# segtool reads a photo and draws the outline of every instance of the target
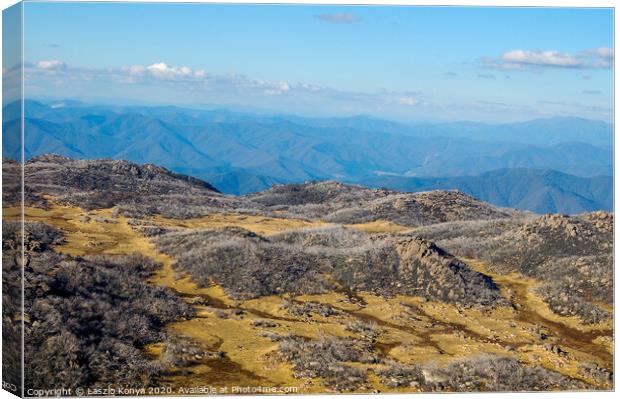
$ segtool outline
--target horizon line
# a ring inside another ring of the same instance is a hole
[[[602,119],[571,115],[553,115],[529,118],[517,118],[513,120],[501,121],[492,121],[477,119],[446,119],[442,120],[432,119],[405,119],[385,117],[369,113],[331,114],[333,115],[298,113],[231,103],[174,103],[152,102],[134,98],[96,97],[89,98],[85,97],[24,96],[23,101],[35,101],[46,105],[50,102],[57,101],[68,101],[91,105],[117,107],[144,107],[148,108],[171,107],[188,110],[201,111],[226,111],[241,114],[261,116],[291,116],[309,119],[350,119],[363,117],[369,119],[406,125],[419,124],[477,123],[492,126],[521,123],[533,121],[560,119],[572,119],[599,122],[614,126],[614,119]],[[3,110],[7,105],[23,100],[21,98],[3,101]]]

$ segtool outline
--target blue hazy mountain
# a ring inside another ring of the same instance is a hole
[[[287,115],[271,115],[218,109],[204,110],[164,106],[160,107],[95,105],[71,101],[42,102],[27,100],[25,104],[25,155],[27,159],[41,154],[52,153],[77,158],[109,158],[156,164],[209,181],[226,194],[243,194],[262,190],[276,184],[328,179],[353,182],[369,181],[374,183],[416,177],[436,177],[449,178],[480,175],[498,169],[548,169],[589,179],[612,175],[612,126],[602,122],[579,119],[556,118],[511,124],[491,125],[472,122],[410,125],[363,116],[344,118],[309,118]],[[556,209],[587,210],[605,199],[594,199],[592,204],[575,200],[567,194],[580,195],[572,191],[563,196],[554,191],[553,200],[540,200],[548,206],[512,200],[499,203],[500,197],[486,196],[493,203],[543,211]],[[3,109],[5,137],[19,137],[19,125],[12,115],[20,115],[17,104],[10,104]],[[4,139],[4,156],[15,158],[19,151],[19,143]],[[535,179],[535,174],[514,173],[512,179]],[[544,197],[541,186],[537,183],[532,189]],[[580,205],[560,206],[565,196],[567,203]],[[553,187],[550,181],[544,187]]]
[[[370,187],[385,188],[408,192],[414,192],[438,189],[457,189],[484,201],[497,205],[542,213],[565,213],[569,214],[597,210],[613,210],[613,178],[609,176],[579,177],[551,170],[523,169],[503,169],[484,173],[480,175],[443,178],[413,178],[389,176],[367,179],[359,182]]]
[[[331,118],[315,119],[289,116],[287,119],[303,125],[322,127],[348,127],[365,131],[386,132],[421,137],[456,137],[482,141],[505,141],[537,145],[551,145],[574,141],[588,143],[596,146],[609,147],[613,146],[613,126],[606,122],[574,117],[557,117],[520,122],[500,124],[488,124],[476,122],[425,123],[407,124],[384,120],[366,116],[356,116],[345,118]]]
[[[456,122],[432,125],[428,124],[413,125],[408,132],[413,135],[428,136],[466,137],[473,140],[490,141],[502,140],[521,143],[526,143],[538,145],[550,145],[576,141],[604,147],[613,147],[613,128],[611,124],[601,121],[596,121],[574,117],[556,117],[544,119],[537,119],[529,121],[494,125],[472,122]]]

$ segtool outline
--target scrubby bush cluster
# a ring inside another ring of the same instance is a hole
[[[418,365],[409,365],[393,361],[387,361],[386,367],[378,369],[376,373],[380,378],[382,384],[390,388],[409,387],[414,388],[419,387],[425,382],[422,368]]]
[[[279,242],[293,245],[294,244],[308,249],[316,247],[320,252],[330,248],[334,253],[340,249],[344,251],[359,250],[370,243],[367,235],[354,229],[349,229],[338,226],[327,226],[323,227],[309,228],[283,232],[274,236],[273,239]]]
[[[562,375],[539,366],[528,366],[515,359],[493,355],[483,355],[476,358],[456,361],[445,367],[437,367],[430,369],[424,373],[424,380],[423,384],[431,390],[464,391],[532,391],[570,390],[586,389],[590,387],[579,381],[572,380]]]
[[[613,386],[614,378],[613,372],[605,369],[596,364],[588,363],[589,364],[584,364],[579,367],[579,374],[587,376],[602,384],[608,384]]]
[[[266,319],[257,319],[252,321],[252,325],[255,327],[266,328],[273,328],[278,326],[278,324],[270,320]]]
[[[567,378],[562,375],[539,366],[533,366],[524,364],[515,359],[496,355],[484,354],[465,360],[456,360],[444,366],[434,366],[422,367],[418,365],[408,365],[393,361],[387,362],[386,368],[381,368],[376,371],[383,384],[389,387],[414,387],[426,391],[472,392],[479,391],[490,391],[495,392],[518,391],[578,390],[591,388],[587,384]]]
[[[252,202],[261,204],[268,210],[282,212],[288,216],[324,220],[339,223],[361,223],[379,220],[387,220],[407,226],[418,226],[457,220],[504,218],[513,216],[518,213],[501,209],[486,204],[458,191],[438,191],[415,193],[401,193],[383,189],[372,189],[355,185],[348,185],[336,182],[311,182],[311,183],[276,186],[262,192],[245,197]]]
[[[142,349],[148,344],[165,339],[161,328],[164,324],[192,314],[192,309],[166,288],[149,286],[146,281],[161,265],[141,256],[102,256],[81,258],[59,255],[48,248],[63,238],[58,230],[41,223],[27,223],[25,238],[26,255],[24,272],[25,276],[25,379],[27,387],[41,388],[101,386],[108,383],[125,386],[145,386],[153,383],[164,371],[162,364],[148,357]],[[5,277],[20,274],[19,251],[19,225],[7,223],[3,233],[3,264],[8,272]],[[17,304],[10,304],[6,310],[15,312]]]
[[[283,303],[283,308],[293,315],[298,317],[303,316],[312,316],[312,314],[317,314],[324,317],[338,316],[343,314],[343,311],[335,308],[329,304],[309,301],[299,303],[285,299]]]
[[[130,218],[126,220],[131,227],[142,235],[148,237],[153,237],[162,235],[169,232],[174,231],[174,229],[172,229],[153,224],[149,222],[140,219]]]
[[[23,170],[18,162],[8,159],[2,159],[2,204],[4,208],[9,207],[20,207],[22,204],[22,193],[23,195],[23,204],[27,207],[32,207],[47,208],[48,204],[46,200],[41,195],[41,191],[32,187],[27,179],[22,186],[21,172]]]
[[[556,313],[566,316],[578,316],[588,323],[594,323],[612,315],[595,304],[597,303],[613,304],[613,215],[601,211],[576,216],[549,215],[508,220],[460,222],[425,227],[412,232],[413,235],[438,240],[438,243],[459,256],[479,258],[486,261],[491,270],[500,273],[516,272],[540,280],[544,284],[536,290]]]
[[[3,221],[2,226],[2,339],[3,346],[2,357],[2,370],[3,382],[8,383],[7,388],[15,386],[14,394],[21,394],[21,349],[22,337],[21,333],[22,307],[22,281],[21,234],[21,224],[17,222]]]
[[[61,245],[64,241],[64,237],[61,231],[46,224],[41,222],[26,222],[24,228],[23,244],[26,251],[41,252],[50,249],[54,245]],[[21,231],[22,227],[20,222],[5,222],[3,225],[3,249],[10,251],[21,251],[22,240]]]
[[[162,250],[177,258],[179,266],[188,271],[198,283],[204,286],[216,283],[224,287],[228,294],[237,299],[245,299],[268,295],[288,293],[299,294],[320,293],[334,290],[334,285],[328,282],[321,273],[326,267],[326,261],[318,256],[305,253],[296,247],[273,242],[248,231],[238,228],[228,228],[221,230],[202,230],[167,234],[155,240]]]
[[[329,336],[323,336],[316,339],[309,339],[293,336],[284,338],[280,342],[280,351],[282,359],[289,362],[293,365],[294,377],[299,378],[321,378],[325,381],[327,386],[339,391],[351,391],[361,388],[366,382],[366,371],[359,366],[354,366],[347,363],[375,364],[381,361],[374,351],[371,345],[365,342],[346,338],[340,338]]]
[[[140,256],[72,258],[47,252],[40,254],[33,254],[26,274],[26,306],[29,322],[26,327],[26,380],[29,386],[43,388],[53,384],[69,387],[83,387],[105,383],[113,383],[126,386],[147,385],[153,382],[163,371],[160,364],[147,358],[143,351],[144,345],[165,339],[161,329],[165,323],[190,315],[192,311],[183,301],[166,289],[147,285],[145,281],[160,265]]]
[[[177,260],[176,266],[188,271],[200,285],[206,286],[215,283],[221,285],[233,298],[242,299],[290,293],[295,295],[323,293],[343,288],[353,292],[365,291],[387,296],[398,294],[417,295],[464,305],[481,304],[495,304],[503,301],[497,288],[489,278],[478,273],[432,244],[421,240],[384,235],[368,236],[339,227],[331,228],[305,229],[269,237],[262,237],[240,228],[173,232],[157,237],[155,241],[161,249]]]
[[[374,342],[377,339],[381,332],[376,323],[370,323],[357,319],[353,321],[348,322],[345,326],[345,330],[358,334],[364,338]]]
[[[162,354],[159,360],[167,369],[172,368],[179,368],[186,367],[199,362],[205,359],[217,358],[225,356],[222,352],[205,350],[193,340],[187,337],[176,335],[167,336]]]

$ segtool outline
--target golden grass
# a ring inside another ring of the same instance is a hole
[[[280,233],[289,230],[317,227],[329,225],[328,223],[311,221],[307,221],[299,219],[277,218],[249,215],[225,213],[214,213],[204,217],[188,219],[183,220],[166,218],[159,216],[152,219],[155,224],[166,227],[189,228],[210,228],[214,229],[228,227],[240,227],[260,235],[271,235]]]
[[[345,227],[353,228],[364,232],[371,233],[401,233],[407,231],[409,231],[413,228],[394,223],[390,221],[384,220],[378,220],[371,222],[366,223],[350,224],[346,224]]]
[[[475,270],[490,276],[500,287],[505,297],[517,295],[519,300],[520,304],[530,309],[541,318],[556,323],[561,323],[571,329],[575,329],[583,332],[604,331],[613,329],[613,319],[609,318],[595,324],[585,324],[579,317],[573,316],[562,316],[553,312],[541,297],[537,296],[533,291],[536,287],[540,286],[540,282],[534,279],[525,277],[516,273],[505,274],[505,275],[493,273],[487,271],[483,262],[473,259],[465,259],[466,262]],[[613,312],[613,308],[607,305],[607,310]]]
[[[160,252],[150,241],[133,230],[124,217],[116,216],[111,209],[87,212],[75,207],[53,205],[51,209],[25,208],[25,219],[42,221],[62,229],[67,242],[54,249],[59,252],[75,255],[139,253],[162,263],[163,267],[151,278],[150,283],[168,287],[189,300],[195,295],[207,300],[207,306],[195,306],[197,317],[170,324],[167,328],[169,333],[190,337],[206,349],[225,352],[225,358],[201,361],[168,378],[165,383],[175,387],[199,385],[298,386],[301,392],[325,392],[329,389],[318,379],[299,380],[293,377],[291,366],[278,360],[274,353],[278,345],[260,334],[267,331],[283,335],[290,334],[311,338],[325,335],[362,337],[345,329],[346,323],[356,320],[374,324],[380,333],[374,346],[385,356],[405,363],[440,364],[482,353],[496,353],[555,370],[567,376],[598,384],[579,374],[579,364],[593,362],[610,367],[613,350],[612,326],[609,321],[594,326],[586,325],[576,318],[565,318],[552,313],[546,304],[530,290],[538,282],[515,275],[496,275],[488,272],[481,261],[466,260],[475,269],[490,276],[500,285],[502,294],[518,305],[518,310],[507,307],[497,307],[493,309],[460,309],[452,305],[410,296],[381,297],[367,293],[357,294],[366,305],[353,304],[342,292],[297,296],[293,300],[326,303],[345,312],[340,316],[295,317],[282,308],[283,297],[271,296],[244,301],[234,301],[220,286],[200,287],[187,275],[174,270],[172,258]],[[160,226],[183,228],[219,228],[227,226],[242,227],[259,234],[270,235],[293,229],[327,225],[319,222],[229,214],[215,214],[204,218],[179,220],[156,217],[149,221]],[[387,222],[375,222],[368,224],[347,226],[368,232],[400,232],[410,229]],[[370,373],[369,390],[412,392],[412,388],[389,389],[381,384],[378,378]],[[569,356],[560,356],[545,350],[546,342],[559,342]],[[19,208],[5,208],[3,216],[7,221],[19,219]],[[277,327],[256,327],[251,322],[258,319],[267,319],[277,323]],[[160,356],[163,350],[163,342],[145,348],[151,356]],[[550,335],[545,341],[536,332],[536,324],[541,325]],[[357,365],[372,368],[385,366]],[[223,311],[228,318],[218,317]],[[242,311],[239,316],[233,310]]]

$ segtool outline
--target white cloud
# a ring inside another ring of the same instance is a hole
[[[146,68],[142,66],[138,65],[135,65],[128,67],[122,69],[126,70],[130,75],[137,76],[143,76],[146,71]]]
[[[477,118],[499,120],[503,118],[530,118],[534,116],[544,116],[545,111],[553,115],[571,113],[578,116],[611,119],[612,108],[597,108],[587,104],[562,105],[536,104],[532,106],[523,106],[512,104],[474,103],[451,103],[433,98],[432,94],[406,90],[392,91],[385,89],[378,89],[374,91],[347,91],[315,84],[255,79],[239,74],[210,74],[204,70],[158,62],[150,65],[137,65],[113,68],[75,67],[56,60],[23,64],[28,92],[34,95],[82,96],[86,93],[95,93],[99,95],[148,99],[161,98],[172,103],[203,103],[238,104],[297,113],[323,113],[331,115],[369,114],[410,118],[427,118],[450,119]],[[613,52],[601,48],[578,54],[585,59],[603,61],[605,57],[613,57]],[[511,61],[520,68],[535,68],[528,65]],[[496,62],[509,63],[497,57]],[[597,99],[593,92],[588,98]],[[584,76],[582,71],[575,76]],[[2,71],[8,74],[11,69]],[[497,72],[496,77],[504,75]]]
[[[181,77],[190,77],[193,73],[192,69],[186,66],[177,67],[175,66],[168,66],[165,62],[161,62],[150,65],[146,68],[152,75],[158,78],[167,79],[172,79]]]
[[[266,82],[261,82],[261,85],[267,87],[264,92],[265,94],[270,95],[278,95],[282,94],[291,90],[291,88],[289,84],[285,82],[276,83]]]
[[[36,66],[38,69],[47,70],[62,70],[66,68],[66,64],[64,62],[57,60],[42,60],[37,63]]]
[[[610,48],[606,47],[600,47],[600,48],[592,50],[594,54],[602,58],[613,59],[614,55],[614,50]]]
[[[413,97],[408,97],[402,97],[398,99],[399,104],[410,106],[414,106],[419,104],[419,100]]]
[[[596,49],[586,50],[575,54],[563,53],[555,50],[537,51],[517,49],[503,53],[499,58],[484,58],[483,61],[486,66],[493,68],[511,70],[538,68],[569,68],[582,69],[611,68],[613,63],[613,58],[614,54],[613,49],[605,47],[601,47]]]
[[[505,62],[519,64],[546,66],[569,67],[574,67],[582,65],[582,60],[573,55],[560,53],[556,51],[536,51],[514,50],[502,55],[501,59]]]
[[[290,89],[290,88],[289,84],[284,82],[285,83],[280,83],[279,88],[282,91],[289,91]]]

